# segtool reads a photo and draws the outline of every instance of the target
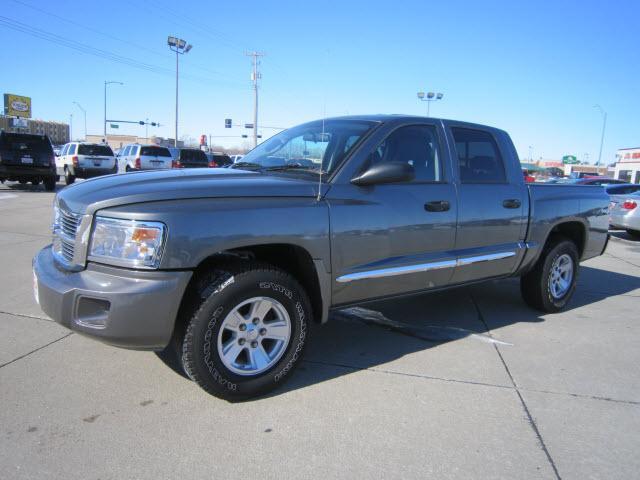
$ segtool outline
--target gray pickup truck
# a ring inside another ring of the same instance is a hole
[[[602,188],[564,185],[525,185],[515,147],[505,131],[475,124],[410,116],[378,115],[326,119],[297,126],[268,139],[231,168],[138,172],[92,179],[63,189],[54,200],[53,244],[40,251],[33,260],[35,297],[47,315],[72,330],[116,346],[135,349],[174,351],[188,376],[213,395],[232,400],[260,395],[281,384],[299,363],[313,323],[326,323],[331,310],[369,301],[453,287],[491,279],[520,276],[522,294],[528,305],[545,312],[559,311],[567,304],[574,290],[580,261],[603,254],[608,240],[608,198]]]

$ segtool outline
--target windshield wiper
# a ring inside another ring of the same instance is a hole
[[[263,170],[268,171],[276,171],[295,170],[312,171],[324,174],[325,172],[320,169],[316,167],[312,167],[299,164],[287,164],[283,165],[268,167]]]
[[[228,168],[250,168],[261,169],[264,167],[263,166],[257,163],[251,162],[238,162],[233,164]]]

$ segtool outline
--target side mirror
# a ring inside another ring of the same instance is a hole
[[[378,184],[383,184],[403,182],[407,182],[412,181],[415,177],[415,172],[413,166],[405,162],[384,162],[372,166],[362,173],[351,180],[351,183],[360,186],[368,186]]]

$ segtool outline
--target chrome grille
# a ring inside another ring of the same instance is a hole
[[[80,216],[67,211],[56,205],[54,215],[54,220],[53,231],[54,237],[53,241],[54,249],[54,254],[58,256],[65,263],[72,264],[74,259],[76,236],[80,220]]]

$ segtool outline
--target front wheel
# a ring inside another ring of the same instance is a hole
[[[218,397],[229,400],[239,400],[262,395],[282,384],[299,363],[306,343],[311,315],[310,303],[305,291],[291,275],[274,267],[253,264],[226,271],[218,271],[199,296],[199,303],[188,323],[182,344],[182,363],[187,375],[206,391]]]
[[[551,238],[545,247],[540,258],[532,270],[521,277],[521,293],[526,303],[536,309],[545,312],[557,312],[561,310],[567,305],[575,290],[579,265],[578,260],[578,252],[575,244],[563,237]]]

